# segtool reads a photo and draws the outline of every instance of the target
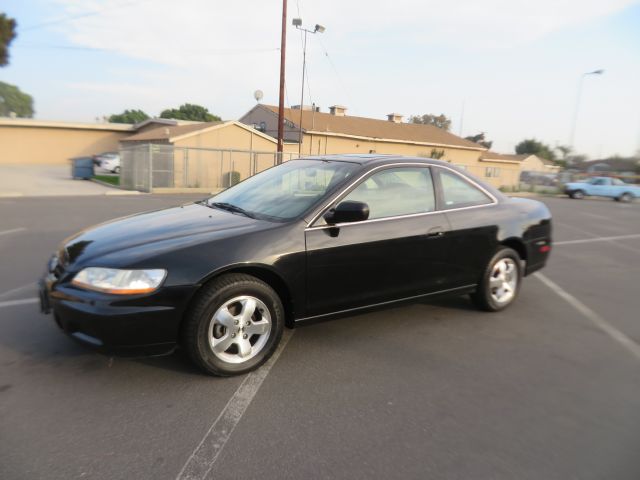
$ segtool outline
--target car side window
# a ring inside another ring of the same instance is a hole
[[[440,172],[440,178],[442,187],[442,191],[445,209],[458,208],[488,204],[492,203],[492,199],[480,189],[465,180],[459,175],[442,169]]]
[[[387,217],[430,212],[435,210],[435,195],[431,173],[428,167],[402,168],[385,169],[372,175],[361,183],[342,200],[357,201],[367,203],[370,210],[369,219],[383,218]]]
[[[608,182],[604,179],[599,179],[594,182],[594,185],[606,185],[607,183]]]
[[[612,184],[618,186],[622,186],[627,185],[624,182],[619,179],[615,178],[617,179],[612,179]]]

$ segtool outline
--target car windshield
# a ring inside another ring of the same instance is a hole
[[[349,162],[318,160],[292,160],[255,175],[207,200],[207,205],[232,211],[243,212],[249,216],[269,220],[283,221],[296,218],[320,201],[328,192],[348,178],[360,168],[359,164]]]

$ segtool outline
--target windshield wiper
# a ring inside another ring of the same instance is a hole
[[[256,218],[253,214],[242,208],[238,206],[229,203],[223,202],[213,202],[207,205],[232,212],[241,214],[246,216],[250,218]]]

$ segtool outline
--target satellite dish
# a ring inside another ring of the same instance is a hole
[[[254,93],[254,97],[257,102],[261,102],[260,101],[263,97],[264,96],[263,91],[259,90],[256,90]]]

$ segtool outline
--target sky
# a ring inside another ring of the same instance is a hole
[[[347,106],[347,114],[384,119],[391,111],[403,114],[443,113],[452,119],[452,132],[465,136],[484,132],[496,151],[510,154],[523,138],[536,138],[553,146],[569,144],[579,84],[583,85],[574,144],[577,152],[596,158],[617,154],[630,156],[640,149],[640,0],[458,0],[449,3],[436,0],[396,0],[392,2],[373,2],[369,0],[288,0],[286,106],[300,104],[302,63],[302,34],[291,25],[291,18],[301,17],[305,26],[324,25],[327,31],[308,36],[305,104],[316,103],[325,113],[334,103]],[[0,0],[0,10],[18,21],[18,36],[11,47],[11,65],[0,69],[0,81],[15,84],[35,98],[36,119],[93,122],[106,115],[134,108],[156,116],[164,109],[187,103],[201,104],[224,119],[237,119],[255,105],[254,91],[264,91],[263,103],[278,104],[278,91],[282,0],[20,0]],[[582,77],[582,73],[604,68],[604,74]]]

